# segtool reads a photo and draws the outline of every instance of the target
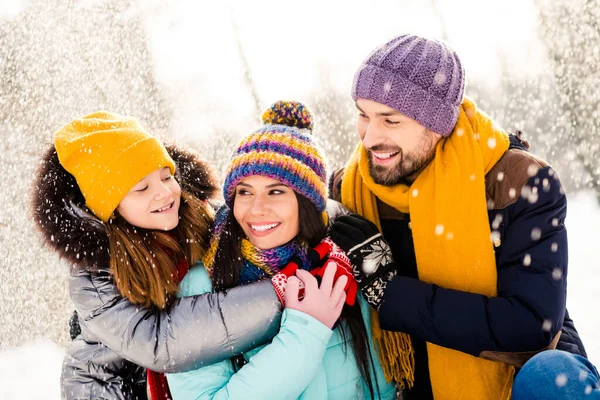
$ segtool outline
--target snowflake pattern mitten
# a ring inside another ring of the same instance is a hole
[[[332,226],[330,235],[333,241],[341,247],[347,254],[352,264],[352,272],[363,294],[370,305],[377,310],[380,308],[387,283],[392,280],[397,273],[391,250],[389,246],[375,225],[358,214],[349,214],[337,218]]]

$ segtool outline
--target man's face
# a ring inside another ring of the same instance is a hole
[[[435,147],[442,136],[424,127],[416,121],[385,105],[364,99],[357,99],[356,104],[358,111],[357,131],[369,156],[369,166],[371,175],[376,183],[389,186],[401,183],[412,183],[418,175],[429,163],[435,157]]]

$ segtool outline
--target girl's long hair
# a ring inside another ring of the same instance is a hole
[[[211,280],[215,291],[221,291],[238,285],[240,272],[243,265],[243,261],[240,243],[245,236],[242,229],[235,219],[232,212],[230,212],[225,223],[218,245],[212,270]],[[345,343],[351,342],[355,358],[362,377],[367,385],[372,399],[375,397],[375,389],[371,375],[374,366],[369,344],[369,340],[359,303],[355,302],[354,306],[344,305],[342,312],[342,321],[339,326]],[[327,230],[322,218],[321,214],[307,198],[295,192],[298,201],[299,211],[299,232],[297,237],[307,243],[310,247],[314,247],[326,236]]]
[[[138,228],[130,224],[117,212],[105,225],[109,240],[110,268],[117,286],[121,294],[135,304],[145,307],[155,306],[163,309],[178,292],[177,265],[184,260],[190,266],[200,260],[208,247],[210,229],[213,218],[213,213],[208,204],[190,193],[182,189],[179,213],[180,220],[176,228],[168,232]]]

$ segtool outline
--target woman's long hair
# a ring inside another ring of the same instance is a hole
[[[243,266],[243,261],[240,243],[245,236],[242,229],[235,219],[232,212],[230,212],[225,223],[218,245],[212,270],[211,280],[215,291],[221,291],[238,285],[240,272]],[[354,306],[344,305],[342,312],[342,323],[339,324],[345,344],[351,340],[354,354],[361,375],[366,383],[372,398],[374,398],[374,387],[371,375],[373,368],[373,359],[370,349],[368,336],[359,303],[357,301]],[[311,247],[316,246],[326,235],[327,229],[323,221],[321,214],[307,198],[295,192],[299,208],[299,232],[297,237],[305,242]],[[240,362],[234,360],[234,365]]]
[[[145,307],[154,306],[163,309],[178,292],[177,266],[184,259],[190,266],[201,259],[209,245],[209,238],[213,215],[209,205],[187,191],[182,190],[178,226],[169,232],[139,228],[128,223],[117,211],[105,225],[109,240],[110,268],[117,286],[121,294],[135,304]]]

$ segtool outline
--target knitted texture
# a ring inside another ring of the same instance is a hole
[[[311,113],[303,104],[296,102],[278,101],[263,113],[262,120],[263,124],[295,126],[295,127],[312,131],[313,127],[313,119]]]
[[[496,126],[492,120],[478,109],[471,100],[465,98],[460,108],[460,114],[454,133],[445,141],[437,143],[435,159],[410,186],[401,184],[390,187],[375,183],[369,171],[368,156],[364,147],[359,144],[345,169],[341,189],[341,200],[346,207],[370,220],[382,230],[378,211],[378,200],[403,213],[410,213],[415,254],[419,280],[448,289],[479,294],[489,298],[497,296],[498,271],[491,236],[485,192],[486,188],[485,176],[505,153],[510,144],[508,135]],[[428,369],[434,398],[509,399],[513,380],[514,368],[507,364],[487,360],[427,342]],[[413,353],[410,336],[406,333],[382,331],[374,324],[372,330],[382,366],[387,377],[393,377],[396,382],[411,382],[414,377]],[[395,303],[394,307],[411,306]],[[476,266],[465,271],[465,265]]]
[[[325,210],[327,195],[327,176],[325,160],[320,151],[314,142],[310,130],[313,126],[312,117],[306,108],[301,103],[280,101],[275,103],[264,113],[263,118],[265,125],[247,136],[240,142],[234,152],[226,173],[223,190],[226,203],[231,209],[236,186],[246,177],[257,175],[275,179],[288,186],[296,192],[309,199],[321,213]]]
[[[57,131],[54,137],[54,143],[60,163],[64,169],[74,176],[89,208],[97,217],[106,222],[130,189],[148,174],[162,167],[170,167],[171,173],[175,173],[175,165],[161,141],[145,131],[134,118],[106,112],[97,112],[74,120]]]
[[[293,240],[281,246],[271,249],[260,249],[254,246],[246,239],[242,239],[241,245],[242,255],[244,262],[240,274],[239,284],[244,284],[258,281],[263,279],[272,277],[276,274],[291,261],[293,257],[298,257],[302,263],[301,268],[306,269],[310,268],[310,264],[307,257],[308,245],[297,240]]]
[[[242,239],[240,243],[243,259],[243,266],[240,272],[240,278],[239,283],[244,284],[257,281],[277,274],[293,257],[297,257],[303,263],[298,267],[307,269],[311,266],[307,255],[308,249],[308,245],[297,240],[293,240],[285,245],[272,249],[259,249],[254,246],[246,239]],[[220,239],[224,233],[227,218],[230,214],[231,210],[227,205],[224,205],[217,210],[213,225],[211,238],[209,248],[204,257],[203,262],[209,274],[212,274],[212,269],[214,262]]]
[[[379,47],[368,56],[355,75],[351,95],[354,100],[365,99],[386,105],[415,120],[425,127],[444,136],[448,136],[453,130],[459,116],[459,107],[463,99],[465,83],[464,69],[457,54],[442,42],[409,34],[396,37]]]

